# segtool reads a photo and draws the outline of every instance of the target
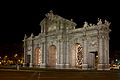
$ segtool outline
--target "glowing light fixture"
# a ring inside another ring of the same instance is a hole
[[[95,57],[98,58],[98,55]]]
[[[119,59],[114,60],[117,62],[118,60]]]

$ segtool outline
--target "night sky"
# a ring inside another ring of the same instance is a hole
[[[120,52],[120,39],[119,22],[120,16],[116,14],[111,14],[109,13],[113,11],[109,9],[108,11],[96,10],[92,10],[80,8],[42,8],[38,7],[30,8],[25,7],[25,8],[18,7],[17,9],[13,7],[12,8],[7,7],[9,8],[3,9],[1,11],[2,15],[0,15],[1,22],[0,27],[1,27],[0,32],[0,56],[4,56],[7,55],[11,56],[16,53],[20,54],[20,56],[22,52],[23,54],[23,44],[22,40],[24,39],[24,34],[27,34],[28,38],[32,32],[34,35],[38,35],[40,32],[41,31],[39,23],[44,18],[46,13],[47,13],[51,10],[53,10],[54,14],[56,14],[60,16],[70,20],[71,19],[78,24],[77,27],[78,28],[82,27],[84,23],[84,21],[88,21],[86,22],[96,24],[97,22],[97,18],[101,18],[104,22],[105,19],[111,22],[110,30],[111,28],[112,32],[110,34],[110,52],[113,56],[115,54],[111,52],[116,52],[114,51]]]

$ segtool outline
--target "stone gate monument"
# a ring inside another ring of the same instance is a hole
[[[25,35],[23,42],[24,40],[24,61],[23,66],[35,67],[46,68],[44,67],[61,68],[75,68],[87,70],[90,69],[105,70],[109,70],[109,32],[111,31],[109,28],[110,24],[109,22],[105,20],[103,23],[101,19],[98,19],[98,23],[96,24],[87,24],[89,23],[85,22],[82,28],[74,28],[76,27],[76,23],[71,20],[68,20],[64,18],[57,15],[54,15],[52,11],[51,11],[44,16],[46,16],[40,23],[41,28],[41,32],[38,36],[34,36],[32,33],[30,37],[28,37]]]

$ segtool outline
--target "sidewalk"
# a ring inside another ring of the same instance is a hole
[[[0,69],[0,71],[13,71],[26,72],[47,72],[45,71],[41,71],[29,70],[23,70],[11,69]]]

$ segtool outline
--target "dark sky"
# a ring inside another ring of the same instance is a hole
[[[116,14],[111,14],[112,11],[113,13],[113,9],[106,9],[105,11],[99,10],[94,9],[94,10],[91,9],[89,10],[81,8],[47,8],[43,8],[39,7],[29,8],[25,7],[25,8],[18,7],[17,9],[13,7],[9,7],[5,9],[1,9],[1,13],[0,17],[1,21],[0,27],[1,25],[0,34],[0,55],[7,55],[9,52],[9,55],[14,54],[16,52],[21,53],[19,52],[23,50],[16,50],[16,48],[12,46],[15,45],[19,45],[21,46],[23,38],[24,38],[24,34],[27,34],[27,36],[30,36],[32,32],[34,35],[38,35],[40,32],[40,28],[39,24],[41,20],[45,17],[45,14],[49,12],[51,10],[53,10],[54,14],[60,15],[61,16],[67,19],[71,19],[78,24],[77,27],[82,27],[84,22],[85,21],[89,21],[87,22],[96,24],[97,22],[97,18],[106,19],[111,22],[110,30],[111,28],[112,32],[110,34],[110,49],[113,51],[120,50],[120,48],[118,44],[120,44],[120,40],[119,35],[120,35],[119,26],[120,28],[119,23],[120,15]],[[8,48],[7,52],[6,49],[4,48]],[[20,46],[18,49],[21,48]],[[12,50],[11,51],[11,52],[8,51]]]

